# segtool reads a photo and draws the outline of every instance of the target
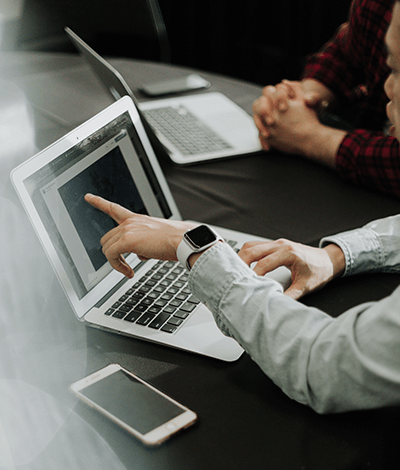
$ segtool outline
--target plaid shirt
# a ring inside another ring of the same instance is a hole
[[[349,21],[340,27],[335,36],[321,51],[310,57],[306,66],[303,78],[312,78],[326,85],[342,103],[356,103],[357,111],[356,129],[348,134],[342,142],[336,157],[336,166],[342,176],[358,184],[376,188],[388,193],[400,196],[400,151],[399,142],[394,138],[383,134],[382,130],[387,120],[386,111],[387,98],[383,86],[389,74],[389,70],[386,64],[385,35],[390,22],[393,0],[353,0],[350,11]]]

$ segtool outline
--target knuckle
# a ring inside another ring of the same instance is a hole
[[[291,241],[284,238],[283,238],[276,240],[276,242],[278,247],[281,251],[285,251],[288,254],[293,254],[295,250],[295,244]]]
[[[241,249],[241,251],[246,251],[250,248],[252,247],[252,242],[251,242],[248,241],[244,243]]]

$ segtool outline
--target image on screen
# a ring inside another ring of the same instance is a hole
[[[96,271],[107,261],[101,249],[100,240],[103,235],[116,226],[115,222],[108,216],[89,205],[84,199],[85,194],[89,192],[96,195],[100,195],[107,200],[117,203],[137,213],[147,214],[144,204],[132,179],[122,176],[130,174],[119,146],[117,146],[101,158],[58,189],[59,193],[92,263]]]

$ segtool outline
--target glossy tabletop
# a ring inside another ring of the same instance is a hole
[[[246,354],[234,363],[227,363],[85,327],[75,318],[30,224],[11,186],[9,174],[12,168],[110,104],[111,100],[89,69],[77,55],[37,54],[0,54],[0,256],[2,271],[0,275],[0,467],[10,469],[192,469],[316,469],[394,469],[400,467],[398,408],[322,416],[288,398],[259,369]],[[163,159],[161,164],[183,218],[194,219],[271,238],[283,237],[315,245],[322,236],[357,227],[371,220],[400,212],[400,201],[367,189],[358,188],[340,179],[334,172],[299,158],[272,152],[187,167],[177,167]],[[197,425],[155,449],[148,449],[94,411],[77,401],[68,391],[69,384],[112,362],[118,362],[195,411],[199,417]],[[304,299],[305,303],[322,309],[335,316],[359,302],[383,298],[399,284],[400,276],[376,274],[337,280],[323,290]],[[113,63],[134,90],[144,82],[186,74],[187,69],[138,61],[114,59]],[[212,84],[210,91],[222,91],[251,114],[252,103],[262,90],[259,86],[200,71]],[[147,99],[138,93],[139,100]]]

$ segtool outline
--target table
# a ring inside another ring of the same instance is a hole
[[[88,328],[76,320],[9,182],[8,173],[16,165],[111,103],[110,99],[88,68],[77,55],[21,53],[0,55],[0,123],[2,146],[0,150],[0,258],[2,262],[0,320],[0,466],[8,469],[175,469],[283,469],[394,469],[400,466],[398,445],[400,408],[321,416],[285,396],[246,354],[234,363],[228,363]],[[199,220],[272,238],[283,237],[315,245],[322,236],[359,226],[371,220],[400,212],[400,200],[348,184],[330,170],[301,159],[273,152],[186,167],[177,167],[162,159],[161,164],[183,217]],[[200,416],[197,425],[155,449],[148,449],[88,407],[78,402],[68,391],[69,384],[112,362],[118,362],[195,411]],[[389,294],[400,282],[400,275],[374,274],[339,280],[305,299],[304,303],[323,309],[334,316],[363,301],[379,299]],[[135,90],[142,82],[186,74],[188,69],[115,58],[112,62]],[[252,101],[261,93],[259,86],[200,71],[213,84],[209,91],[222,91],[250,113]]]

